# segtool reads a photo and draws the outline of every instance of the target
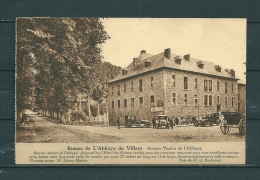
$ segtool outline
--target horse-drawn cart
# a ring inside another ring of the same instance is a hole
[[[224,134],[228,134],[226,133],[230,132],[231,128],[238,128],[240,134],[244,134],[245,132],[246,123],[245,121],[245,117],[240,114],[241,113],[235,112],[222,112],[219,118],[221,121],[220,127],[221,131]]]

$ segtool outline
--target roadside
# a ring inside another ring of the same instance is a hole
[[[152,143],[175,142],[241,142],[245,141],[245,135],[240,135],[237,128],[232,129],[228,134],[222,134],[220,130],[219,126],[201,127],[188,126],[178,127],[174,126],[173,130],[169,129],[155,129],[142,127],[138,127],[126,128],[122,126],[120,130],[115,126],[92,126],[74,125],[70,125],[56,124],[53,120],[43,117],[31,117],[32,121],[30,122],[29,126],[21,126],[17,132],[16,137],[16,142],[25,143]]]
[[[94,142],[99,142],[99,139],[103,139],[100,135],[90,134],[84,130],[79,130],[71,129],[72,125],[65,125],[57,124],[52,120],[48,118],[42,117],[31,117],[31,121],[30,121],[29,125],[21,126],[17,132],[16,133],[16,142],[19,143],[64,143],[71,142],[78,143],[78,142],[82,143],[82,142],[86,143],[96,141]]]

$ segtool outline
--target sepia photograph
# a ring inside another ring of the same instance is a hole
[[[39,18],[16,18],[16,88],[15,92],[16,102],[16,116],[15,135],[17,163],[50,164],[70,163],[113,164],[239,164],[245,164],[246,105],[246,19],[186,19],[164,18],[51,18],[47,17]],[[31,151],[27,159],[21,155],[29,146]],[[72,157],[73,152],[77,152],[79,156]],[[92,153],[93,157],[88,155]]]

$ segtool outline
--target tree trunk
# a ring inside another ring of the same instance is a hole
[[[80,96],[79,99],[80,97],[79,102],[79,111],[81,111],[81,94]]]
[[[88,116],[89,114],[89,120],[91,117],[91,112],[90,103],[90,99],[88,95],[88,106],[89,112]]]
[[[99,123],[100,120],[100,106],[98,102],[98,110],[97,119]]]
[[[71,111],[69,108],[68,117],[68,121],[70,121]]]
[[[57,114],[57,120],[59,120],[60,116],[60,112],[58,110],[56,114]]]
[[[64,119],[63,116],[63,111],[61,111],[60,114],[60,120],[62,123]]]

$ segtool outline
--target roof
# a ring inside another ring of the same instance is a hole
[[[238,82],[238,84],[246,85],[244,84],[246,84],[245,80],[244,80],[240,78]]]
[[[132,61],[127,67],[123,69],[128,71],[127,72],[126,74],[122,75],[122,73],[118,74],[114,79],[109,82],[110,83],[127,78],[158,69],[163,68],[168,68],[185,71],[217,76],[239,80],[239,78],[235,77],[233,77],[228,69],[221,68],[223,69],[220,72],[216,70],[216,64],[206,61],[190,58],[190,60],[185,60],[184,56],[180,56],[175,54],[170,53],[170,58],[165,57],[164,52],[155,55],[143,53],[142,53],[137,57],[137,61],[138,67],[134,67],[134,63]],[[178,64],[175,60],[175,58],[181,59],[181,64]],[[198,67],[198,63],[204,64],[204,68],[202,68]],[[150,65],[147,67],[145,67],[145,62],[150,62]],[[217,65],[220,67],[222,66]]]

